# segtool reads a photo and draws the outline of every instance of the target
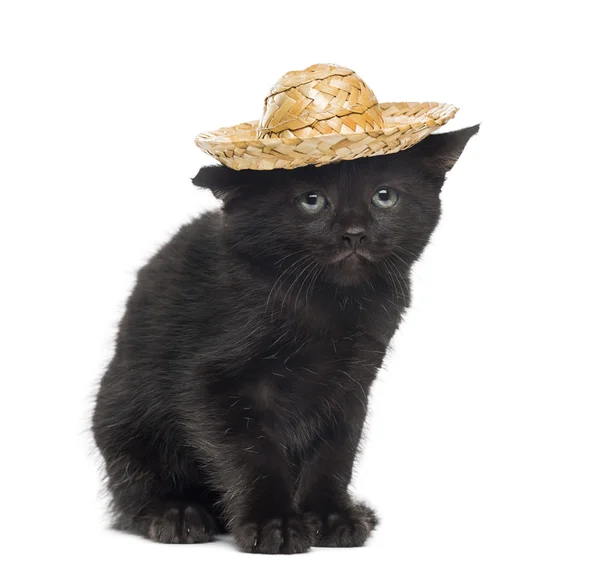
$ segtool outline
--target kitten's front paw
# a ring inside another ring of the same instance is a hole
[[[191,502],[187,503],[173,500],[155,504],[143,517],[134,521],[130,527],[138,531],[143,535],[154,541],[164,543],[202,543],[212,541],[217,530],[215,519],[203,506]]]
[[[365,504],[354,504],[343,508],[327,509],[320,512],[310,512],[311,521],[318,523],[315,546],[326,547],[355,547],[364,545],[367,539],[378,523],[378,519],[374,511]]]
[[[290,554],[306,552],[315,542],[314,528],[308,518],[301,515],[292,515],[285,517],[275,517],[258,521],[247,521],[234,529],[233,533],[238,546],[241,551],[268,554]]]

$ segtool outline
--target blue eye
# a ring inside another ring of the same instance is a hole
[[[319,212],[323,210],[327,205],[327,201],[324,195],[318,192],[309,192],[302,195],[298,200],[298,202],[301,208],[308,213],[314,214]]]
[[[399,196],[398,192],[391,188],[382,188],[377,190],[372,197],[372,202],[376,207],[383,208],[389,208],[393,206],[397,203]]]

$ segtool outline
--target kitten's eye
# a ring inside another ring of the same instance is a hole
[[[327,206],[327,201],[324,195],[320,193],[316,192],[308,192],[299,197],[298,202],[302,209],[307,212],[313,214],[317,213],[323,210]]]
[[[383,208],[389,208],[393,206],[397,203],[399,195],[397,191],[391,188],[382,188],[377,190],[372,197],[372,202],[376,207]]]

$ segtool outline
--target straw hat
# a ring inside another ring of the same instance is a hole
[[[319,166],[338,161],[394,153],[413,146],[453,118],[458,109],[451,104],[405,102],[379,103],[371,90],[352,70],[331,64],[316,64],[302,71],[292,71],[283,76],[271,89],[265,99],[262,118],[258,121],[248,122],[210,132],[200,133],[195,140],[196,145],[225,165],[236,170],[253,170],[292,169],[309,165]]]

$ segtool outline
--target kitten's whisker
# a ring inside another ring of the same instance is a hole
[[[288,254],[283,257],[274,263],[275,268],[276,267],[285,260],[294,255],[300,254],[300,253],[308,251],[308,248],[303,248],[298,251]]]
[[[267,309],[271,300],[271,296],[276,296],[279,290],[283,283],[285,276],[293,269],[310,257],[310,253],[294,261],[278,276],[273,285],[270,291],[265,305],[265,309]]]
[[[312,267],[313,261],[309,260],[304,266],[296,276],[289,286],[282,300],[281,305],[281,310],[285,306],[287,298],[292,292],[297,282],[301,280],[307,270]]]
[[[307,269],[311,266],[312,266],[313,261],[309,261],[309,263],[307,263],[296,277],[289,287],[284,296],[281,305],[281,310],[284,307],[287,297],[290,293],[294,286],[304,274]]]
[[[396,259],[399,260],[408,270],[410,267],[410,265],[406,260],[396,253],[391,253],[391,256]]]
[[[388,270],[388,275],[393,285],[395,296],[395,305],[397,305],[399,301],[400,297],[398,289],[398,284],[395,277],[393,270],[391,268],[389,260],[387,263],[386,261],[386,266]]]
[[[399,279],[403,282],[406,288],[406,293],[403,292],[405,299],[405,303],[407,303],[410,295],[410,287],[409,283],[407,279],[407,275],[410,269],[410,265],[406,264],[407,266],[405,274],[400,270],[398,270],[398,275]],[[390,263],[396,268],[396,267],[391,261]],[[400,257],[397,254],[396,257]]]
[[[384,260],[384,264],[386,269],[386,274],[389,278],[391,282],[393,289],[395,297],[395,305],[397,306],[399,302],[400,298],[400,293],[399,295],[398,286],[403,293],[404,299],[406,298],[400,284],[396,279],[396,275],[393,270],[398,271],[396,267],[392,267],[392,262]]]
[[[247,235],[234,244],[230,246],[229,250],[231,251],[236,247],[252,239],[257,238],[268,238],[272,236],[277,233],[277,230],[273,230],[273,231],[265,235],[262,231],[255,233]]]
[[[320,263],[313,279],[307,290],[306,305],[308,308],[308,302],[309,296],[311,296],[317,281],[321,273],[325,268],[325,266],[324,265]]]
[[[313,260],[312,264],[306,269],[310,268],[310,272],[308,273],[307,274],[305,278],[300,285],[294,304],[294,310],[296,310],[298,299],[302,291],[302,289],[307,280],[312,275],[312,271],[317,267],[319,263],[317,260]]]
[[[402,247],[403,246],[396,245],[395,247],[400,250],[411,256],[415,257],[415,259],[418,259],[419,257],[420,256],[416,254]],[[427,242],[423,243],[426,244],[426,243]]]
[[[388,268],[385,260],[382,261],[384,275],[387,283],[393,288],[393,283],[390,277],[389,270]]]
[[[408,284],[403,276],[402,272],[400,271],[392,261],[388,261],[389,265],[397,272],[395,276],[398,280],[398,284],[402,292],[403,298],[405,303],[409,302],[408,301],[407,292],[406,294],[400,283],[401,280],[406,287],[409,293],[410,289]]]
[[[321,270],[322,264],[317,261],[317,265],[313,266],[309,274],[307,287],[305,291],[305,310],[307,310],[309,306],[309,300],[312,294],[312,290],[319,275]]]

